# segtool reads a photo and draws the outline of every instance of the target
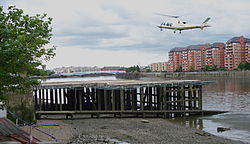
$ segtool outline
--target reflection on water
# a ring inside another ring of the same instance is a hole
[[[173,121],[184,125],[192,127],[206,131],[213,134],[236,140],[240,140],[246,142],[250,142],[250,78],[215,78],[211,77],[209,78],[199,78],[200,80],[204,80],[215,81],[215,83],[207,85],[203,87],[203,110],[220,110],[231,111],[224,114],[202,117],[177,118]],[[218,127],[230,128],[230,130],[222,132],[217,132]]]

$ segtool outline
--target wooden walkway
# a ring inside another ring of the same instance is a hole
[[[181,80],[159,81],[126,80],[113,80],[109,81],[84,81],[43,83],[39,86],[34,88],[33,92],[37,117],[46,114],[63,114],[67,115],[80,114],[89,114],[98,116],[101,114],[114,114],[114,116],[119,115],[123,116],[128,114],[145,116],[155,114],[156,116],[167,117],[186,116],[194,114],[203,113],[209,111],[202,111],[202,85],[207,83],[197,80]]]

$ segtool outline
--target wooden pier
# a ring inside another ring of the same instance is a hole
[[[109,81],[96,81],[52,82],[43,83],[39,86],[34,88],[33,92],[36,112],[37,116],[53,114],[64,114],[68,117],[77,114],[88,114],[99,117],[103,114],[110,114],[114,116],[124,116],[131,115],[139,117],[154,116],[166,118],[170,117],[189,116],[195,114],[209,113],[209,111],[202,111],[202,85],[206,83],[198,80],[180,80],[158,81],[127,80],[111,80]]]

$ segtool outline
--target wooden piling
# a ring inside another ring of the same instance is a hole
[[[140,82],[136,82],[133,86],[134,81],[123,84],[125,85],[120,84],[117,82],[112,85],[112,82],[105,84],[95,84],[89,83],[78,85],[78,84],[70,86],[68,84],[64,87],[63,85],[57,86],[48,86],[35,89],[33,93],[35,105],[37,111],[69,111],[68,115],[72,111],[82,113],[89,112],[93,116],[99,117],[102,113],[114,114],[115,116],[119,115],[121,116],[125,114],[133,114],[144,117],[148,115],[156,114],[156,116],[161,116],[165,118],[170,117],[186,116],[193,110],[202,110],[202,86],[200,82],[192,81],[188,81],[184,84],[179,81],[175,83],[167,82],[155,82],[150,83]]]

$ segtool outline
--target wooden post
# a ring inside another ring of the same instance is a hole
[[[149,110],[150,110],[154,109],[152,107],[152,96],[153,98],[152,91],[152,87],[149,87],[149,91],[148,95],[149,99],[148,98],[149,102]]]
[[[97,102],[97,109],[100,110],[101,110],[101,93],[100,89],[98,89],[96,90]]]
[[[192,100],[191,102],[192,98],[192,85],[189,85],[188,98],[188,103],[189,107],[188,105],[190,111],[192,108]]]
[[[83,90],[79,90],[78,92],[79,102],[79,110],[82,111],[83,107],[82,108],[84,97],[84,95]]]
[[[115,105],[115,90],[111,90],[111,96],[112,106],[112,110],[116,110]]]
[[[54,94],[53,93],[54,89],[50,89],[50,98],[51,106],[51,110],[54,110]]]
[[[181,95],[181,103],[180,101],[181,105],[181,110],[185,110],[185,93],[184,88],[185,90],[185,86],[184,84],[181,88],[180,97]]]
[[[45,106],[47,110],[48,108],[49,103],[48,100],[49,100],[48,95],[48,89],[45,89],[46,93],[45,92],[46,97]]]
[[[198,94],[199,104],[199,110],[202,110],[202,85],[200,85],[198,90]]]
[[[140,102],[141,110],[144,110],[144,95],[145,97],[143,90],[145,89],[141,88],[140,89]]]
[[[122,112],[124,109],[124,90],[121,89],[120,92],[120,105]]]
[[[62,89],[59,89],[59,102],[60,106],[59,107],[60,111],[62,111]]]
[[[57,112],[58,108],[58,89],[55,89],[55,109]]]
[[[154,109],[157,109],[157,89],[158,88],[154,87],[154,98],[153,101],[154,99],[153,105],[154,103]]]
[[[193,85],[194,88],[192,94],[193,92],[193,98],[192,96],[193,101],[193,105],[194,109],[199,109],[199,98],[198,98],[196,93],[197,93],[198,90],[196,89],[198,89],[196,85]]]
[[[127,90],[126,93],[126,103],[125,107],[127,107],[124,109],[128,110],[132,110],[131,102],[131,98],[132,90]]]
[[[67,109],[68,101],[66,96],[67,94],[67,89],[65,87],[63,90],[63,100],[64,104],[63,102],[64,106],[63,104],[63,110]]]
[[[157,94],[158,98],[158,106],[159,110],[162,110],[163,109],[162,105],[163,97],[163,90],[161,86],[159,89],[158,87],[158,96]]]
[[[37,90],[39,91],[38,95],[39,93],[39,110],[42,111],[42,96],[41,89]]]
[[[108,110],[108,106],[107,95],[107,90],[104,89],[104,97],[103,95],[104,101],[104,110]]]
[[[133,91],[132,89],[132,110],[137,110],[137,92],[135,88]]]
[[[91,109],[91,105],[93,106],[93,102],[92,102],[92,105],[90,100],[91,99],[91,95],[89,89],[90,88],[86,88],[86,93],[83,88],[82,93],[82,97],[83,95],[82,100],[82,101],[83,106],[85,102],[85,105],[89,111]],[[84,96],[86,99],[86,103],[84,100]],[[95,100],[93,99],[92,99],[92,101]]]
[[[167,98],[166,91],[166,87],[163,87],[163,100],[164,110],[167,110],[167,103],[166,96]],[[166,112],[164,112],[164,118],[168,117],[167,116]]]
[[[74,88],[74,110],[77,110],[77,88]]]
[[[42,100],[42,110],[45,110],[45,89],[42,89],[42,98],[41,96]]]
[[[91,93],[89,88],[86,88],[86,95],[91,97],[92,103],[92,110],[96,110],[97,109],[96,106],[96,89],[94,88],[91,89],[92,92]]]
[[[37,90],[32,91],[34,92],[34,98],[35,106],[35,110],[39,110],[37,109],[38,107],[38,103]]]

